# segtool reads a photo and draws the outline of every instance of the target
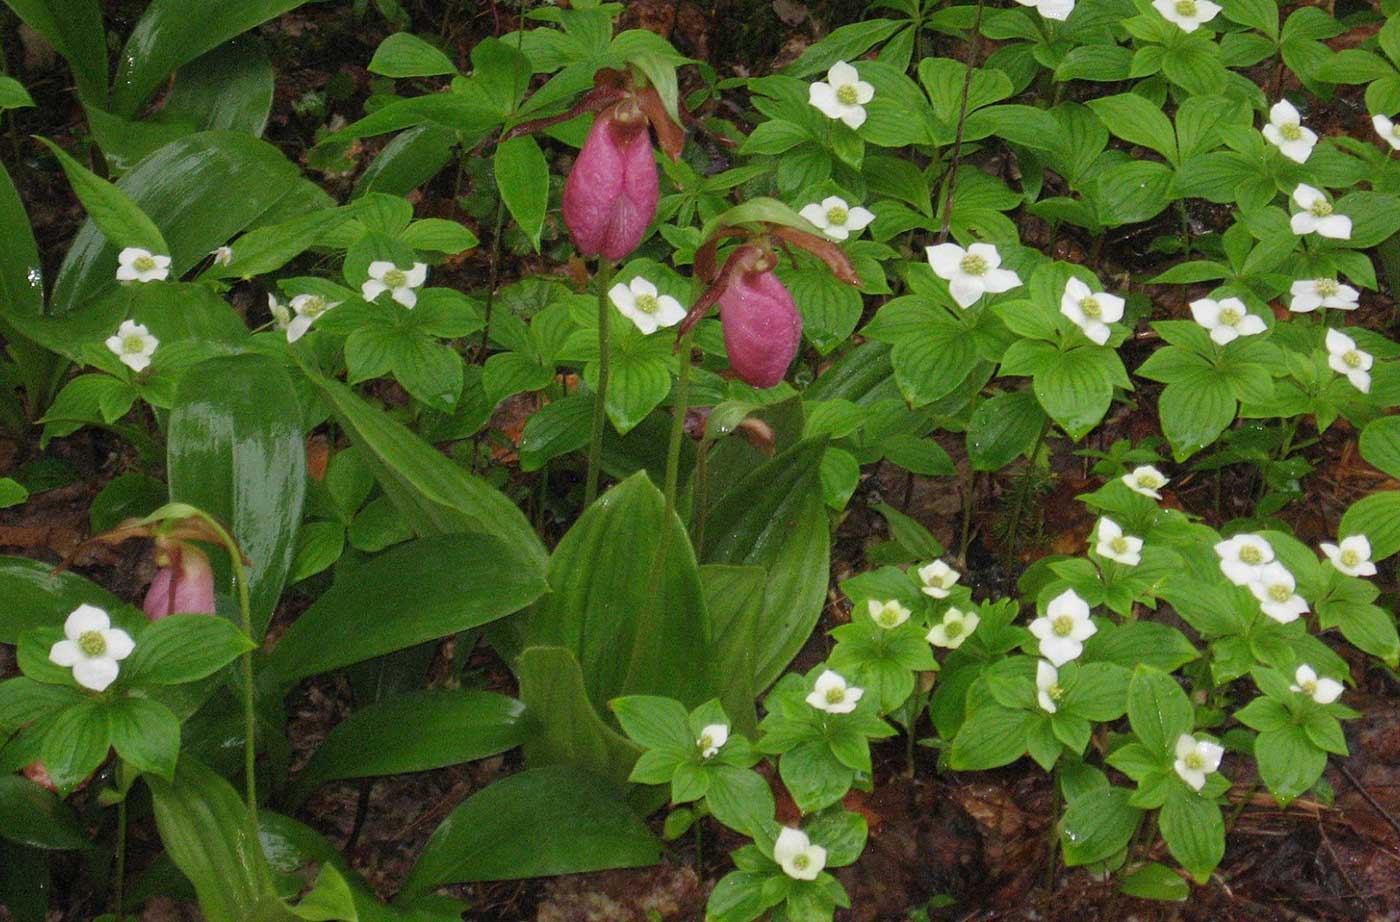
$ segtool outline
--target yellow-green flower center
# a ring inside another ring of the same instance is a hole
[[[1278,130],[1281,137],[1286,141],[1296,141],[1302,138],[1302,132],[1299,124],[1290,122],[1278,126]]]
[[[1343,354],[1342,359],[1344,363],[1350,368],[1359,368],[1363,363],[1362,355],[1356,350],[1352,349]]]
[[[944,623],[944,629],[945,633],[949,639],[957,638],[962,632],[963,626],[961,621],[957,619],[946,619]]]
[[[1331,215],[1333,211],[1333,207],[1330,202],[1319,198],[1310,205],[1308,209],[1309,213],[1316,217],[1325,217]]]
[[[299,311],[301,315],[311,318],[316,318],[326,310],[326,303],[323,297],[317,295],[313,295],[306,298],[301,304]]]
[[[1063,688],[1060,684],[1056,683],[1045,689],[1046,694],[1054,701],[1058,701],[1062,699],[1065,693]]]
[[[1252,545],[1245,545],[1239,551],[1238,556],[1241,561],[1249,565],[1259,565],[1263,560],[1263,554],[1258,548]]]
[[[707,733],[702,736],[699,741],[699,747],[703,750],[709,750],[713,745],[713,736]]]
[[[1198,10],[1195,0],[1177,0],[1175,7],[1177,14],[1184,17],[1196,17]]]
[[[1336,279],[1325,278],[1316,280],[1315,285],[1315,290],[1318,295],[1324,297],[1329,297],[1337,295],[1340,289],[1340,286]]]
[[[1071,635],[1075,625],[1075,619],[1069,615],[1060,615],[1055,618],[1052,623],[1052,630],[1057,636],[1066,637]]]
[[[1149,473],[1137,474],[1135,480],[1138,486],[1147,489],[1157,489],[1161,484],[1160,480],[1155,476]]]
[[[1112,551],[1117,554],[1125,554],[1129,549],[1129,544],[1126,537],[1120,535],[1111,539],[1109,545]]]
[[[1268,587],[1267,593],[1272,600],[1276,602],[1281,603],[1288,601],[1292,596],[1292,590],[1285,584],[1274,584]]]
[[[101,632],[97,631],[88,631],[81,634],[77,642],[80,649],[89,657],[101,657],[106,651],[107,647],[106,642]]]
[[[837,704],[843,702],[846,696],[846,692],[844,688],[834,687],[827,690],[825,694],[826,701],[830,704]]]
[[[391,288],[398,288],[405,287],[407,283],[407,276],[405,272],[396,268],[388,271],[384,274],[382,281]]]
[[[133,262],[133,267],[139,271],[144,272],[150,271],[157,268],[157,264],[154,258],[148,255],[144,255],[136,258]]]
[[[1219,319],[1222,324],[1233,327],[1239,324],[1242,319],[1242,314],[1236,309],[1228,307],[1221,309]]]
[[[659,309],[659,302],[656,296],[648,294],[640,294],[635,297],[635,305],[638,310],[647,314],[655,314]]]
[[[1096,298],[1090,296],[1082,299],[1079,304],[1081,312],[1087,317],[1091,319],[1098,319],[1102,314],[1102,308]]]
[[[799,870],[805,870],[810,864],[810,857],[805,853],[800,853],[792,859],[792,866]]]
[[[137,354],[144,351],[145,343],[144,338],[138,335],[128,335],[122,339],[122,351],[127,354]]]
[[[1340,559],[1343,564],[1348,567],[1356,567],[1361,561],[1361,555],[1356,551],[1352,549],[1344,549],[1340,555]]]
[[[1205,764],[1205,759],[1200,753],[1193,751],[1185,757],[1184,762],[1187,767],[1192,770],[1200,770],[1204,768]]]
[[[845,207],[835,206],[828,209],[826,213],[827,222],[831,225],[842,226],[846,224],[848,217],[848,211]]]
[[[1319,684],[1315,681],[1305,681],[1300,684],[1300,687],[1303,692],[1309,696],[1315,696]]]
[[[969,253],[963,257],[960,262],[960,268],[962,272],[969,275],[978,276],[982,275],[989,269],[989,265],[986,259],[979,255]]]
[[[835,89],[835,96],[839,103],[849,106],[858,104],[858,92],[856,87],[852,84],[845,84]]]

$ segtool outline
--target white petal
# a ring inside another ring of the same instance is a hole
[[[820,82],[813,82],[809,88],[809,103],[818,109],[829,118],[838,118],[841,114],[841,105],[837,99],[833,87],[826,83]]]
[[[82,651],[73,640],[64,640],[53,643],[49,655],[50,661],[62,667],[71,667],[84,658]]]
[[[1297,313],[1309,313],[1314,311],[1323,304],[1323,298],[1313,290],[1293,294],[1289,306],[1289,311]]]
[[[98,657],[89,659],[83,659],[73,665],[73,675],[78,684],[85,688],[95,691],[103,691],[111,685],[118,676],[119,668],[115,660],[108,657]]]
[[[1221,11],[1222,7],[1210,0],[1196,0],[1197,12],[1197,20],[1200,22],[1206,22],[1211,20]]]
[[[298,315],[287,324],[285,329],[288,343],[296,342],[310,330],[313,324],[313,319],[303,315]]]
[[[1318,220],[1316,226],[1316,232],[1323,237],[1334,239],[1350,239],[1352,230],[1352,219],[1346,215],[1332,214]]]
[[[1020,286],[1022,282],[1017,274],[1011,270],[996,268],[987,271],[983,276],[983,285],[986,291],[993,294],[1007,291]]]
[[[1344,691],[1344,686],[1336,680],[1329,678],[1323,678],[1318,680],[1313,699],[1319,704],[1330,704],[1337,700]]]
[[[824,233],[829,237],[838,241],[847,239],[849,236],[849,231],[847,227],[843,225],[833,224],[824,229]]]
[[[1241,336],[1256,335],[1263,332],[1267,329],[1267,325],[1261,317],[1253,314],[1246,314],[1235,327]]]
[[[1075,5],[1074,0],[1041,0],[1037,5],[1038,11],[1044,18],[1059,21],[1065,21],[1073,11]]]
[[[1288,100],[1284,99],[1274,104],[1269,111],[1269,120],[1274,126],[1301,122],[1300,112]]]
[[[1329,353],[1339,356],[1356,348],[1356,344],[1350,337],[1336,329],[1328,329],[1325,338],[1325,344]]]
[[[400,287],[392,290],[391,299],[408,309],[412,309],[416,306],[417,296],[415,292],[410,288],[406,287]]]
[[[840,120],[853,130],[861,127],[866,120],[867,116],[866,110],[862,107],[858,106],[843,106],[839,116]]]
[[[1194,737],[1188,734],[1180,734],[1174,748],[1175,758],[1183,760],[1196,751],[1197,742]]]
[[[863,207],[859,206],[854,206],[848,210],[848,215],[846,225],[853,231],[857,232],[862,230],[872,222],[875,217],[874,213]]]
[[[963,274],[959,274],[949,281],[950,293],[956,303],[963,308],[968,308],[980,299],[985,290],[981,280]]]
[[[422,286],[426,279],[428,271],[427,264],[420,262],[415,262],[411,268],[406,272],[406,280],[409,287],[416,288]]]
[[[687,312],[677,299],[664,295],[658,297],[658,309],[655,315],[659,327],[668,327],[673,326],[683,320]]]
[[[1293,201],[1302,209],[1310,209],[1317,201],[1325,201],[1325,196],[1320,190],[1305,183],[1299,183],[1292,194]]]
[[[961,261],[968,252],[952,242],[926,247],[926,255],[931,267],[939,277],[950,280],[958,273]]]
[[[805,206],[799,211],[799,215],[820,229],[826,230],[828,226],[827,217],[827,209],[816,203],[812,203]]]
[[[1196,322],[1207,329],[1213,329],[1218,326],[1220,322],[1221,304],[1211,299],[1204,298],[1189,302],[1189,309]]]
[[[122,265],[118,267],[115,277],[119,281],[134,281],[138,280],[140,274],[134,267],[126,265]]]
[[[856,80],[853,85],[855,89],[857,103],[862,106],[868,103],[874,98],[875,92],[873,85],[867,82]]]
[[[1111,330],[1108,325],[1100,321],[1091,321],[1082,328],[1085,335],[1092,341],[1098,345],[1103,345],[1107,342],[1111,335]]]
[[[1062,637],[1055,635],[1041,640],[1039,647],[1040,654],[1057,668],[1077,658],[1082,652],[1083,647],[1081,642],[1070,637]]]
[[[638,276],[629,283],[629,289],[632,294],[637,297],[648,295],[654,297],[658,295],[658,290],[654,283],[643,277]]]
[[[1235,328],[1222,325],[1211,330],[1210,335],[1211,339],[1221,345],[1226,345],[1239,337],[1239,334]]]
[[[1369,393],[1371,385],[1371,375],[1365,371],[1356,370],[1348,373],[1347,377],[1350,383],[1359,391],[1363,393]]]
[[[1280,152],[1289,159],[1301,164],[1308,160],[1316,142],[1303,139],[1282,142],[1279,146]]]
[[[856,68],[845,61],[837,61],[828,70],[828,82],[834,87],[859,82],[859,74]]]
[[[377,279],[371,279],[366,281],[362,285],[362,297],[367,301],[373,301],[380,295],[389,289],[388,285]]]
[[[972,255],[980,257],[985,261],[989,270],[999,267],[1001,263],[1001,256],[995,246],[991,244],[978,242],[973,244],[968,247],[967,252]]]
[[[1122,297],[1107,293],[1101,292],[1094,296],[1101,309],[1100,320],[1107,323],[1115,322],[1121,319],[1124,313],[1125,301]]]
[[[1054,666],[1043,660],[1037,662],[1036,684],[1039,689],[1048,689],[1058,682],[1058,673]]]
[[[396,268],[395,264],[391,261],[383,260],[377,260],[371,262],[368,267],[367,272],[371,279],[382,280],[385,275]]]
[[[1290,227],[1293,233],[1300,236],[1314,232],[1317,228],[1318,219],[1307,211],[1300,211],[1292,215],[1290,219]]]
[[[122,660],[129,656],[134,648],[134,642],[128,633],[120,629],[112,628],[102,632],[102,636],[106,646],[106,655],[115,660]]]
[[[106,631],[110,626],[110,619],[107,613],[101,608],[88,604],[81,604],[66,618],[64,626],[65,636],[70,640],[77,641],[84,633]]]

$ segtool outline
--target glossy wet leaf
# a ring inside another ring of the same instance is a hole
[[[46,850],[68,850],[89,848],[89,842],[74,812],[56,795],[36,783],[18,775],[0,776],[0,837],[18,844]]]
[[[80,95],[91,104],[101,105],[105,100],[108,84],[108,58],[102,4],[97,0],[5,0],[6,4],[31,28],[40,34],[69,62]]]

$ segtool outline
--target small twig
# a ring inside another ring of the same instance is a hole
[[[1400,835],[1400,822],[1386,810],[1378,802],[1342,762],[1333,759],[1333,763],[1343,775],[1356,789],[1367,803]]]
[[[937,240],[940,244],[947,241],[950,229],[952,201],[968,109],[968,102],[975,65],[980,43],[980,25],[982,18],[984,0],[978,0],[976,10],[966,67],[954,144],[950,157],[945,187],[942,224]]]

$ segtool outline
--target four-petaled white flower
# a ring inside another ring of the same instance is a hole
[[[931,628],[926,635],[926,640],[934,646],[950,649],[957,649],[976,629],[980,622],[980,616],[975,612],[965,612],[955,607],[950,607],[944,615],[943,620]]]
[[[868,601],[867,609],[870,616],[878,626],[884,629],[892,629],[898,627],[908,621],[912,613],[910,609],[900,604],[897,600],[879,601],[873,599]]]
[[[1197,740],[1189,734],[1182,734],[1176,742],[1174,768],[1177,774],[1194,790],[1199,791],[1204,787],[1207,775],[1217,770],[1224,752],[1223,746],[1206,740]]]
[[[1141,561],[1141,551],[1144,541],[1140,538],[1125,534],[1121,526],[1108,517],[1101,517],[1098,523],[1097,538],[1095,549],[1100,556],[1128,566],[1137,566]]]
[[[1348,216],[1334,213],[1334,206],[1321,190],[1301,182],[1292,193],[1292,199],[1302,210],[1292,215],[1290,223],[1293,232],[1299,236],[1314,232],[1325,238],[1350,239],[1353,221]]]
[[[1319,678],[1315,670],[1306,663],[1298,666],[1295,672],[1295,683],[1289,686],[1291,691],[1306,694],[1315,702],[1321,704],[1330,704],[1337,700],[1345,690],[1342,682],[1329,678]]]
[[[784,827],[776,839],[773,852],[773,858],[788,876],[800,880],[815,880],[825,866],[827,855],[826,849],[811,842],[807,834],[799,829]]]
[[[366,301],[372,301],[385,292],[389,292],[392,300],[409,309],[415,308],[417,300],[416,289],[423,285],[427,276],[427,264],[416,261],[409,270],[400,269],[393,262],[386,260],[377,260],[370,263],[368,270],[369,278],[362,285],[362,295]]]
[[[124,630],[112,628],[108,612],[89,604],[82,604],[67,617],[64,626],[65,640],[59,641],[50,648],[49,659],[58,666],[72,669],[75,681],[82,687],[99,692],[103,691],[115,681],[119,672],[118,662],[129,656],[134,648],[134,641]]]
[[[1121,481],[1132,491],[1161,501],[1160,489],[1168,483],[1169,479],[1159,470],[1155,466],[1147,465],[1141,465],[1121,477]]]
[[[724,724],[714,724],[705,726],[696,742],[697,747],[701,750],[702,759],[709,759],[718,753],[721,748],[726,744],[729,736],[729,727]]]
[[[811,203],[803,207],[799,212],[800,216],[816,226],[827,236],[835,240],[845,240],[853,233],[859,233],[874,220],[875,215],[866,208],[859,206],[850,206],[845,200],[835,196],[830,196],[819,203]]]
[[[226,245],[215,248],[210,253],[214,265],[227,266],[232,263],[234,254],[232,247]]]
[[[1220,558],[1220,567],[1225,576],[1235,585],[1247,586],[1260,578],[1264,566],[1274,561],[1275,554],[1271,545],[1261,536],[1253,534],[1240,534],[1215,544],[1214,549]]]
[[[342,302],[328,302],[323,296],[314,294],[299,294],[290,300],[290,309],[293,316],[289,316],[285,326],[288,342],[295,342],[306,333],[320,316],[338,306]]]
[[[1300,164],[1307,161],[1318,139],[1316,133],[1301,125],[1301,117],[1297,109],[1286,100],[1282,100],[1272,106],[1269,113],[1269,121],[1262,129],[1262,133],[1268,141],[1278,147],[1284,156]]]
[[[1359,349],[1352,338],[1335,329],[1328,329],[1325,339],[1329,366],[1336,372],[1345,376],[1356,389],[1363,393],[1368,393],[1371,385],[1370,370],[1373,364],[1373,356],[1369,353]]]
[[[1190,302],[1189,307],[1196,322],[1208,331],[1212,340],[1223,346],[1240,337],[1263,333],[1267,328],[1265,322],[1258,316],[1250,313],[1244,303],[1238,298],[1231,297],[1218,300],[1203,298]]]
[[[998,294],[1022,285],[1021,280],[1014,271],[1000,268],[1001,258],[995,246],[985,243],[975,243],[965,249],[951,242],[926,247],[927,258],[935,274],[949,282],[950,292],[955,302],[962,308],[970,307],[986,293]]]
[[[151,334],[146,326],[127,319],[119,327],[116,333],[105,341],[106,346],[126,365],[134,371],[141,372],[151,364],[151,359],[159,344],[159,340]]]
[[[1107,324],[1121,320],[1124,309],[1124,298],[1103,292],[1093,292],[1087,284],[1077,278],[1070,278],[1061,299],[1060,313],[1081,329],[1087,338],[1099,345],[1106,343],[1112,332]]]
[[[1342,539],[1339,544],[1321,543],[1320,548],[1335,568],[1347,576],[1358,577],[1374,576],[1377,572],[1376,564],[1371,561],[1372,548],[1368,538],[1364,535],[1352,535]]]
[[[677,299],[667,295],[659,295],[657,287],[643,276],[634,277],[628,284],[617,283],[609,291],[609,298],[617,309],[632,322],[643,334],[648,335],[660,328],[673,326],[683,320],[687,312]]]
[[[1043,18],[1059,21],[1065,21],[1075,8],[1075,0],[1017,0],[1021,5],[1035,8]]]
[[[1152,5],[1162,16],[1188,33],[1193,32],[1203,23],[1212,20],[1223,8],[1210,0],[1153,0]]]
[[[1291,296],[1289,311],[1297,313],[1309,313],[1320,307],[1344,310],[1354,310],[1358,305],[1359,292],[1351,286],[1343,284],[1333,277],[1293,281],[1290,291]]]
[[[1395,150],[1400,150],[1400,124],[1384,116],[1377,114],[1372,117],[1373,126],[1379,136]]]
[[[1261,610],[1273,620],[1285,624],[1295,621],[1308,609],[1308,604],[1296,591],[1296,581],[1291,572],[1281,563],[1274,561],[1261,567],[1258,576],[1248,587],[1260,602]]]
[[[166,255],[155,254],[143,248],[135,247],[126,247],[118,253],[119,266],[116,273],[116,280],[121,281],[150,282],[168,279],[172,259]]]
[[[849,685],[843,676],[827,668],[817,679],[814,684],[814,690],[806,696],[806,702],[814,708],[833,714],[843,714],[852,712],[863,695],[863,689]]]
[[[1081,655],[1084,641],[1098,631],[1091,619],[1089,606],[1074,590],[1069,589],[1050,601],[1047,606],[1045,615],[1030,622],[1029,631],[1040,640],[1039,653],[1054,666],[1059,667]]]
[[[960,574],[941,560],[936,560],[916,570],[922,584],[921,591],[928,596],[938,599],[946,598],[950,593],[952,587],[960,578]]]
[[[809,85],[809,103],[831,119],[839,119],[852,129],[857,129],[865,122],[867,115],[864,106],[873,99],[875,92],[872,85],[859,79],[859,74],[856,68],[844,61],[838,61],[829,68],[826,82],[818,81]]]
[[[1057,711],[1057,702],[1063,697],[1064,691],[1058,683],[1058,672],[1055,666],[1045,660],[1038,660],[1036,676],[1037,698],[1039,706],[1045,711],[1052,714]]]

